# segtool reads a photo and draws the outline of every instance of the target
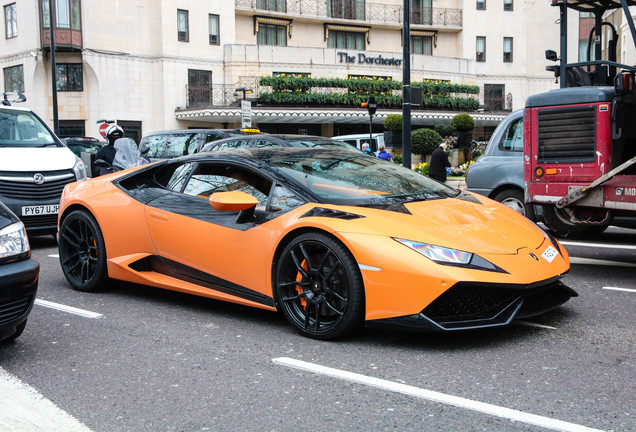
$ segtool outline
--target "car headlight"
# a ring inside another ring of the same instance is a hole
[[[488,261],[476,254],[472,253],[443,247],[426,243],[417,242],[396,238],[393,239],[419,253],[438,264],[452,266],[503,273],[507,273],[506,271]]]
[[[24,225],[20,220],[0,230],[0,260],[5,260],[22,255],[28,255],[30,252],[30,248],[26,231]]]
[[[76,156],[76,161],[74,166],[73,167],[73,171],[75,175],[77,181],[83,180],[87,179],[87,172],[86,167],[82,160]]]

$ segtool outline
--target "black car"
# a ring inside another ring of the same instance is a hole
[[[0,202],[0,340],[5,342],[13,340],[20,336],[26,326],[27,319],[35,300],[39,276],[39,263],[32,257],[26,231],[23,224],[16,215]]]
[[[144,156],[152,161],[167,159],[198,153],[206,143],[225,138],[230,137],[260,134],[260,130],[251,128],[249,129],[199,129],[169,130],[149,133],[142,138],[139,144],[139,149]]]
[[[106,142],[93,137],[69,137],[61,139],[72,152],[77,156],[81,158],[81,153],[84,152],[89,153],[93,153],[103,146],[108,144]]]
[[[318,136],[306,135],[280,134],[267,134],[269,135],[245,136],[240,136],[223,139],[206,144],[201,150],[201,152],[215,151],[233,148],[248,148],[271,147],[322,147],[334,149],[342,149],[358,153],[362,152],[349,144],[342,141],[332,139]]]

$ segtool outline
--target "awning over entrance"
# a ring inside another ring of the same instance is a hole
[[[252,107],[252,123],[293,123],[322,124],[326,123],[369,124],[369,116],[366,109],[346,108],[341,109],[337,108],[322,109],[318,108],[291,108],[269,107]],[[241,123],[241,107],[208,107],[210,108],[187,109],[175,110],[175,116],[177,120],[221,123]],[[448,124],[458,112],[430,111],[424,111],[412,110],[412,124],[416,126],[443,124]],[[506,117],[507,113],[485,113],[475,112],[470,114],[473,118],[477,126],[496,126]],[[397,110],[378,110],[373,119],[373,124],[382,124],[389,114],[402,113]]]

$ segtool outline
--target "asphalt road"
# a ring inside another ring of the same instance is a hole
[[[60,270],[55,242],[49,238],[32,239],[33,255],[42,263],[38,299],[23,335],[14,343],[0,345],[0,430],[5,431],[302,431],[510,431],[581,430],[636,431],[636,336],[634,318],[636,303],[636,231],[612,227],[593,242],[565,242],[574,264],[565,282],[580,294],[556,311],[509,327],[469,333],[434,335],[370,328],[353,338],[337,342],[321,342],[301,337],[278,314],[156,289],[114,282],[104,293],[82,293],[71,290]],[[18,386],[19,396],[9,396],[9,384]],[[79,310],[60,310],[58,305],[70,306]]]

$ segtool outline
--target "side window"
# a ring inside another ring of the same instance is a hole
[[[186,134],[176,134],[168,136],[163,156],[165,158],[172,158],[187,155],[196,150],[196,143],[197,133],[188,133]]]
[[[205,144],[218,140],[222,138],[221,134],[217,133],[207,133],[205,139]]]
[[[191,170],[194,165],[193,163],[186,163],[177,167],[168,181],[166,187],[174,191],[179,192],[183,189],[183,186]]]
[[[270,181],[250,171],[237,167],[233,167],[224,165],[206,164],[202,164],[192,176],[189,180],[185,188],[184,193],[190,195],[208,199],[211,194],[218,192],[241,191],[249,194],[257,198],[259,203],[257,208],[265,209],[272,184]]]
[[[281,144],[277,144],[277,143],[265,140],[254,140],[256,141],[252,141],[253,147],[258,147],[256,148],[263,147],[267,147],[278,146]]]
[[[221,150],[235,148],[240,148],[249,147],[250,145],[250,141],[248,140],[233,140],[231,141],[223,142],[214,149],[217,150]]]
[[[306,203],[299,198],[291,191],[287,188],[279,184],[276,184],[272,192],[272,197],[270,203],[270,211],[276,212],[279,211],[289,211]]]
[[[144,140],[140,147],[144,148],[148,148],[148,151],[143,155],[150,158],[163,158],[164,149],[166,142],[166,135],[154,135],[156,136],[151,136]]]
[[[510,125],[506,131],[502,141],[499,144],[499,149],[503,151],[508,151],[523,152],[523,120],[524,119],[520,118]]]

